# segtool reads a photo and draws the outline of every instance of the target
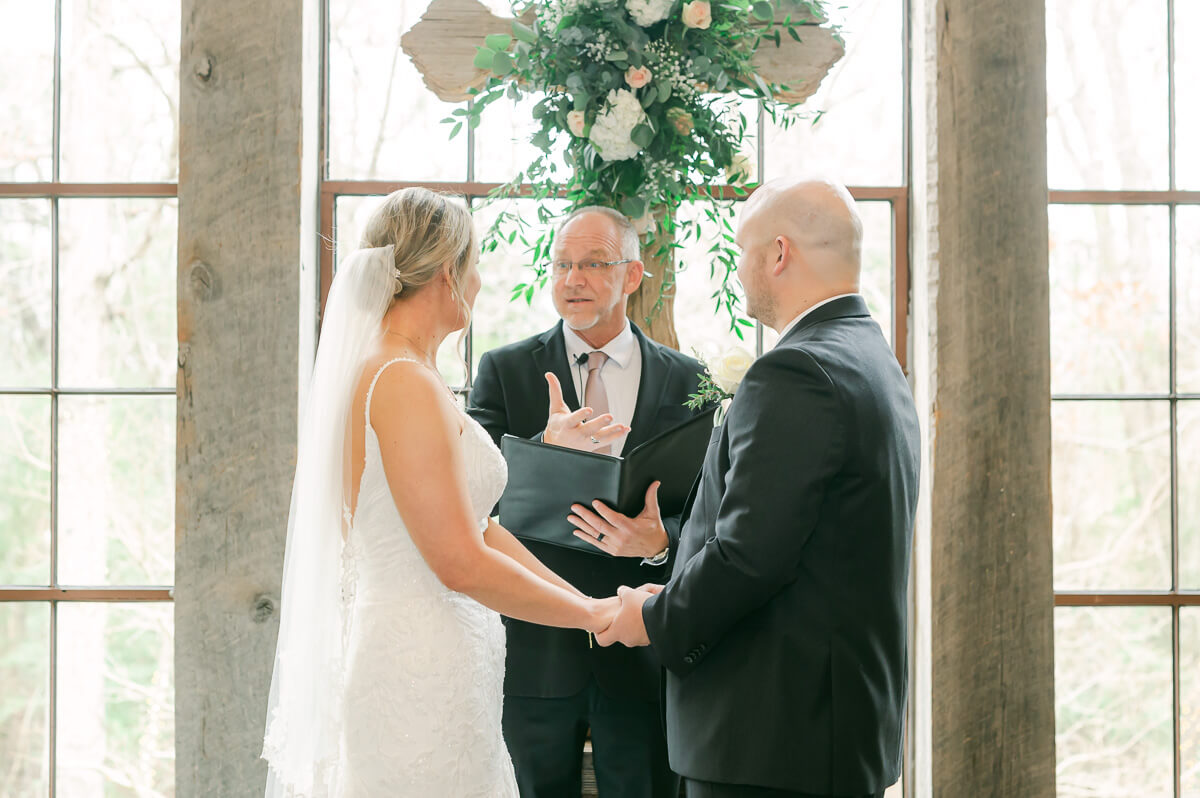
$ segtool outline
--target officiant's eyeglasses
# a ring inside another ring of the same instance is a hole
[[[632,262],[633,258],[613,261],[591,261],[574,263],[570,261],[556,261],[551,263],[551,271],[556,276],[564,276],[568,274],[573,266],[582,273],[598,273],[614,266]]]

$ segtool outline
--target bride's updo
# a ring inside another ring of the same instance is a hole
[[[365,225],[360,246],[366,249],[392,245],[394,252],[394,299],[400,299],[407,293],[414,292],[434,281],[441,273],[444,264],[451,263],[451,290],[465,318],[469,313],[463,294],[463,283],[467,271],[478,252],[478,239],[469,211],[454,198],[419,187],[409,187],[392,192],[372,214]]]

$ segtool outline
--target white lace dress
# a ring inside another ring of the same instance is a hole
[[[382,371],[402,358],[387,362],[373,378],[367,397],[366,459],[356,508],[346,543],[346,588],[349,607],[343,760],[340,770],[343,798],[419,797],[424,798],[515,798],[518,794],[512,764],[500,731],[506,637],[498,614],[465,595],[446,589],[427,565],[406,530],[385,480],[378,439],[369,422],[371,396]],[[464,413],[463,439],[469,495],[481,532],[508,479],[505,461],[484,428]]]

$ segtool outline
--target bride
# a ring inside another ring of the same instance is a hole
[[[281,616],[263,755],[269,765],[267,796],[322,798],[361,796],[483,797],[518,796],[513,771],[501,734],[504,634],[498,613],[538,624],[601,631],[608,627],[619,601],[589,599],[541,564],[505,529],[487,518],[506,484],[506,465],[487,433],[462,411],[435,368],[436,352],[447,334],[466,327],[479,286],[477,238],[467,209],[430,191],[410,187],[391,194],[369,219],[360,249],[341,265],[331,287],[301,432],[284,561]]]

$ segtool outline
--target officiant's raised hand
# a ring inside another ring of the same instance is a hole
[[[564,399],[559,381],[553,373],[547,372],[545,376],[549,392],[549,414],[542,442],[583,451],[593,451],[606,448],[631,429],[626,425],[612,423],[613,415],[606,413],[592,419],[593,409],[586,407],[572,412]]]
[[[616,557],[630,557],[653,558],[661,554],[669,544],[669,537],[663,522],[657,499],[660,482],[656,481],[647,490],[643,512],[634,517],[623,515],[599,500],[593,501],[591,509],[578,503],[572,506],[573,515],[568,515],[567,520],[576,527],[575,536]]]
[[[618,596],[621,601],[620,608],[609,627],[596,635],[597,642],[602,646],[610,646],[617,642],[630,647],[636,647],[650,645],[642,614],[642,606],[652,594],[661,591],[661,586],[645,585],[637,589],[623,586],[618,589]]]

